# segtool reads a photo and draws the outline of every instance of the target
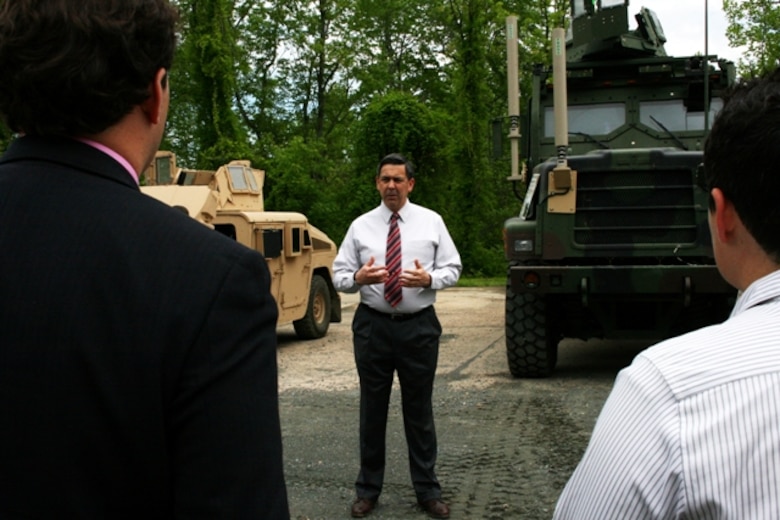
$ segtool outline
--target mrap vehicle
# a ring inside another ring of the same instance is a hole
[[[214,171],[181,169],[176,166],[175,154],[161,150],[144,173],[140,191],[186,213],[198,221],[264,255],[272,277],[271,290],[279,310],[279,325],[292,322],[299,339],[312,339],[325,336],[331,322],[341,322],[341,300],[332,283],[332,266],[338,247],[326,234],[308,222],[305,215],[295,212],[265,211],[263,195],[265,171],[251,168],[249,161],[232,161]]]
[[[555,28],[552,40],[553,67],[537,65],[533,68],[531,96],[521,117],[519,109],[516,18],[507,19],[509,108],[512,169],[509,179],[522,202],[519,213],[505,221],[503,232],[508,268],[505,315],[506,345],[509,369],[515,377],[548,377],[554,370],[561,338],[661,339],[726,319],[737,293],[720,275],[714,261],[708,224],[708,195],[697,183],[704,139],[722,103],[722,93],[736,81],[734,64],[714,56],[670,57],[665,51],[666,36],[654,12],[644,7],[636,15],[637,28],[629,31],[629,0],[571,0],[571,34]],[[518,173],[521,154],[526,166]]]

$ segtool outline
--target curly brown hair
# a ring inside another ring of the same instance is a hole
[[[150,95],[149,86],[160,68],[169,70],[172,64],[176,42],[177,10],[166,0],[0,0],[0,114],[13,131],[37,135],[83,136],[98,133],[116,123]]]

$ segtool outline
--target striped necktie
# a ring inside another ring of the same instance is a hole
[[[401,267],[401,246],[400,231],[398,225],[399,216],[397,212],[392,214],[387,238],[386,261],[386,268],[388,272],[388,277],[385,283],[385,300],[393,307],[397,306],[402,300],[402,289],[400,281]]]

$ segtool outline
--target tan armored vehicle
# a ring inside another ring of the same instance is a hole
[[[332,284],[332,264],[337,252],[337,246],[326,234],[309,223],[305,215],[294,212],[273,212],[264,210],[263,189],[265,171],[251,168],[249,161],[233,161],[215,171],[177,169],[174,153],[161,151],[144,174],[142,192],[184,212],[204,224],[245,245],[262,253],[265,257],[272,275],[271,291],[278,305],[280,324],[292,322],[299,339],[319,338],[326,335],[330,322],[341,322],[340,297]]]

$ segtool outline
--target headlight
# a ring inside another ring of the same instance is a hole
[[[520,240],[514,240],[514,252],[532,252],[534,248],[533,240],[527,239]]]

